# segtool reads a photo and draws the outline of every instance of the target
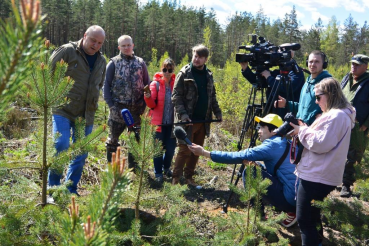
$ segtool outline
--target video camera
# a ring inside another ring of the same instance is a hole
[[[251,69],[256,71],[258,85],[263,88],[267,88],[266,80],[259,74],[263,71],[275,66],[279,66],[280,70],[288,72],[293,71],[298,72],[298,68],[296,62],[292,59],[291,50],[299,50],[301,47],[301,45],[297,43],[291,43],[283,44],[279,46],[275,46],[263,37],[259,37],[255,34],[248,34],[252,37],[251,40],[247,40],[253,45],[239,46],[239,49],[243,49],[251,53],[236,53],[236,62],[248,62],[251,67]]]

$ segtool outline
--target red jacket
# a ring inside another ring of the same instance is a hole
[[[151,123],[155,125],[159,125],[162,124],[163,112],[164,108],[165,96],[165,83],[162,72],[159,72],[155,74],[153,78],[153,82],[151,82],[150,87],[151,97],[148,98],[144,97],[144,99],[148,107],[151,108],[149,115],[153,118],[152,119]],[[173,74],[171,78],[169,84],[170,82],[171,92],[173,89],[175,77],[175,74]],[[159,84],[159,91],[157,91],[156,85],[158,80]],[[161,133],[161,127],[159,126],[156,131]]]

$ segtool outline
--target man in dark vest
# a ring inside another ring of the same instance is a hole
[[[146,65],[142,58],[135,56],[133,51],[134,45],[131,37],[127,35],[123,35],[118,38],[118,49],[120,50],[120,54],[112,58],[108,64],[106,70],[106,77],[103,90],[105,100],[109,107],[110,111],[108,122],[109,130],[109,135],[106,144],[108,162],[111,162],[111,154],[116,151],[119,145],[119,138],[126,127],[124,119],[122,118],[121,111],[124,108],[128,109],[132,115],[136,126],[139,126],[140,122],[140,115],[144,112],[146,105],[144,99],[143,87],[151,82],[150,81]],[[133,158],[130,153],[128,157],[129,167],[131,168],[135,166]]]
[[[342,79],[341,85],[344,94],[348,101],[356,108],[356,121],[355,126],[352,130],[350,144],[345,168],[343,176],[343,183],[341,193],[340,192],[341,197],[351,197],[351,192],[350,187],[356,180],[354,176],[355,172],[354,164],[357,162],[360,163],[367,145],[369,122],[369,73],[367,69],[368,68],[369,56],[358,54],[351,58],[351,71]]]
[[[106,61],[99,50],[104,42],[105,38],[105,31],[99,26],[95,25],[88,28],[85,33],[83,38],[77,42],[71,42],[60,47],[52,54],[51,59],[53,66],[62,59],[69,65],[65,75],[71,77],[75,81],[73,86],[68,95],[69,103],[63,107],[54,109],[52,117],[53,123],[53,133],[61,135],[56,139],[55,146],[58,153],[69,148],[71,133],[71,128],[73,132],[73,143],[75,140],[75,126],[74,122],[77,117],[82,117],[86,119],[85,135],[89,135],[92,131],[95,113],[98,107],[99,94],[105,77]],[[69,191],[78,195],[77,190],[77,185],[81,177],[87,153],[75,158],[69,166],[66,177],[66,182],[70,180],[72,183],[68,187]],[[60,181],[62,174],[52,169],[49,173],[49,186],[53,186],[60,185]]]
[[[210,132],[210,123],[197,123],[191,124],[191,122],[211,120],[213,112],[217,119],[222,120],[222,115],[216,97],[216,93],[212,73],[205,65],[208,59],[209,53],[208,48],[203,45],[198,45],[193,48],[193,55],[191,63],[184,66],[180,71],[176,77],[172,95],[172,101],[174,105],[175,113],[175,123],[180,122],[187,122],[190,124],[185,127],[189,140],[202,147],[206,135],[208,136]],[[180,177],[184,174],[187,185],[197,186],[193,177],[198,159],[198,156],[194,155],[188,148],[186,144],[183,140],[178,140],[178,144],[179,150],[174,164],[172,184],[178,184]]]

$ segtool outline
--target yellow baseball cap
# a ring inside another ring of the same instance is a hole
[[[255,121],[257,122],[261,122],[259,121],[266,123],[271,124],[277,127],[280,127],[283,123],[283,121],[281,117],[275,114],[269,114],[262,118],[255,116]]]

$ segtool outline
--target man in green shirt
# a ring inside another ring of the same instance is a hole
[[[356,121],[355,126],[352,130],[350,143],[343,179],[343,183],[340,197],[351,197],[351,192],[350,187],[356,180],[354,176],[355,172],[354,164],[357,162],[360,163],[367,145],[369,122],[369,73],[368,69],[369,56],[358,54],[351,58],[351,71],[342,79],[341,85],[344,94],[348,101],[356,108]]]

